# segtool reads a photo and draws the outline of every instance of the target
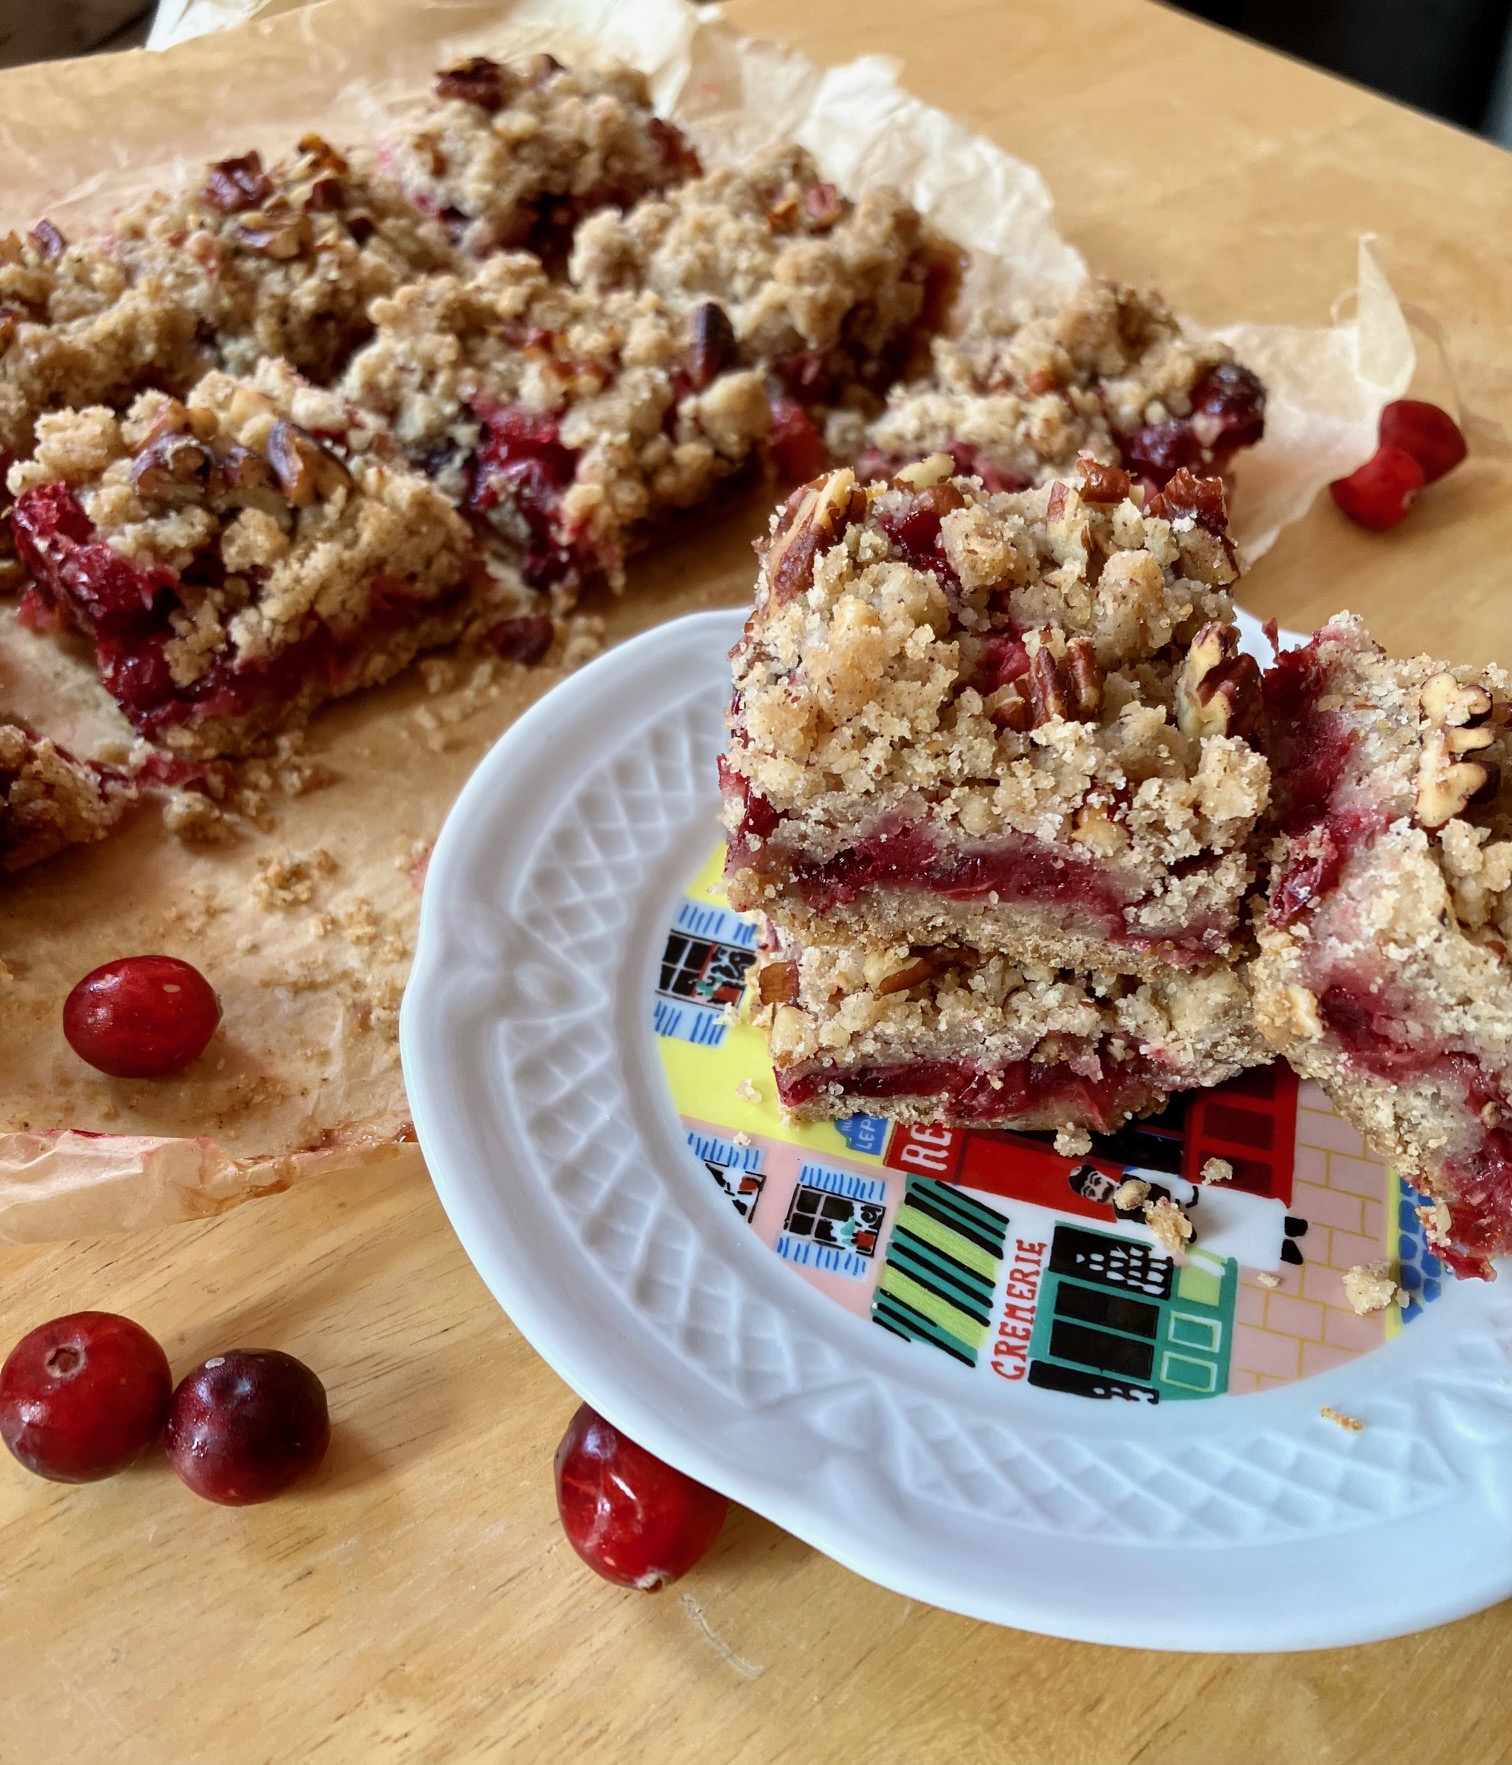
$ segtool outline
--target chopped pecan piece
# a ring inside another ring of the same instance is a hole
[[[46,261],[53,261],[60,257],[67,248],[67,242],[63,234],[50,220],[43,218],[37,222],[28,235],[36,245]]]
[[[246,213],[233,229],[234,238],[243,247],[276,260],[293,259],[309,248],[312,242],[310,223],[305,215],[291,210],[253,210]]]
[[[288,501],[295,507],[307,507],[352,486],[351,475],[343,463],[306,432],[288,421],[280,420],[272,427],[267,444],[268,460]]]
[[[1049,631],[1026,634],[1035,640],[1027,645],[1027,669],[991,695],[987,702],[988,713],[995,725],[1021,733],[1055,719],[1086,722],[1095,720],[1102,707],[1105,674],[1088,639],[1077,637],[1065,641],[1063,646],[1055,644]]]
[[[1174,521],[1187,518],[1218,538],[1226,538],[1227,528],[1225,491],[1221,478],[1198,478],[1184,465],[1174,473],[1161,491],[1150,499],[1147,513]]]
[[[524,72],[527,84],[535,89],[545,85],[558,74],[564,71],[564,64],[548,52],[539,52],[529,57],[524,66]]]
[[[894,482],[904,488],[917,491],[924,491],[942,483],[954,474],[955,466],[952,456],[946,452],[937,452],[920,460],[904,466],[894,475]]]
[[[320,135],[310,132],[301,137],[297,144],[297,151],[308,164],[304,169],[308,173],[319,173],[342,177],[349,171],[349,163],[345,157]]]
[[[1106,464],[1084,454],[1077,461],[1081,495],[1085,501],[1100,504],[1116,504],[1129,496],[1132,483],[1131,475],[1119,467]]]
[[[204,502],[208,498],[213,460],[209,449],[191,434],[166,431],[145,443],[134,459],[131,471],[133,485],[141,499],[169,506],[181,506]]]
[[[786,197],[776,203],[769,209],[766,217],[769,225],[775,232],[786,232],[792,230],[798,220],[799,208],[797,199],[793,197]]]
[[[692,340],[689,365],[689,374],[695,390],[704,391],[738,359],[738,346],[733,326],[723,307],[710,300],[697,307],[692,316]]]
[[[1459,759],[1451,740],[1455,737],[1490,735],[1490,731],[1436,729],[1430,729],[1424,740],[1417,777],[1415,810],[1417,819],[1424,828],[1435,830],[1460,815],[1471,805],[1494,797],[1500,788],[1501,770],[1496,761]]]
[[[761,1004],[766,1005],[786,1004],[796,1005],[799,998],[799,970],[796,962],[785,961],[766,964],[760,971],[758,977],[758,991]]]
[[[1435,674],[1425,681],[1419,691],[1420,710],[1430,724],[1463,727],[1478,725],[1490,717],[1495,707],[1492,697],[1477,685],[1463,685],[1447,670]],[[1477,747],[1488,745],[1488,741],[1470,744]]]
[[[18,316],[12,309],[0,309],[0,354],[3,354],[14,340],[18,324]]]
[[[435,87],[437,96],[446,99],[456,99],[475,104],[490,112],[500,110],[504,101],[501,66],[487,57],[476,56],[439,72]]]
[[[1239,652],[1237,632],[1217,621],[1203,626],[1194,637],[1175,687],[1177,722],[1184,734],[1197,741],[1207,736],[1231,735],[1246,738],[1257,728],[1262,706],[1261,672],[1254,658]]]
[[[918,957],[885,975],[875,984],[874,991],[881,997],[905,991],[928,980],[933,972],[932,965],[926,958]]]
[[[1047,366],[1040,366],[1031,370],[1025,378],[1025,389],[1032,397],[1040,397],[1059,389],[1062,382],[1055,370]]]
[[[279,488],[272,468],[267,460],[253,450],[239,444],[232,444],[217,456],[211,480],[213,494],[231,504],[265,506],[272,497],[279,494]]]
[[[800,487],[787,501],[776,532],[769,542],[766,557],[768,578],[776,598],[783,601],[806,589],[812,582],[814,560],[820,550],[840,538],[849,522],[863,518],[867,505],[866,493],[858,487],[850,467],[843,467],[824,478]]]
[[[255,149],[246,154],[212,163],[202,189],[205,200],[214,208],[228,214],[255,208],[272,193],[272,185],[264,170],[260,155]]]

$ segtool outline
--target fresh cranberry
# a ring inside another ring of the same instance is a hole
[[[1435,482],[1464,460],[1468,451],[1464,436],[1455,421],[1440,408],[1426,401],[1399,400],[1385,406],[1381,413],[1378,439],[1381,446],[1399,450],[1411,456],[1421,469],[1425,483]]]
[[[108,1312],[86,1311],[52,1320],[23,1337],[0,1368],[0,1438],[21,1464],[38,1475],[57,1482],[82,1483],[110,1476],[136,1460],[163,1432],[173,1385],[168,1360],[154,1337],[130,1319]]]
[[[74,986],[63,1006],[63,1031],[71,1047],[86,1063],[111,1076],[130,1079],[165,1077],[182,1070],[205,1050],[221,1018],[220,1002],[210,984],[195,967],[176,958],[162,955],[144,955],[116,960],[93,970]]]
[[[942,582],[958,588],[958,580],[946,553],[942,537],[942,523],[945,516],[964,505],[964,497],[952,482],[947,481],[916,492],[897,492],[877,504],[874,511],[877,521],[899,556],[914,569],[935,574]]]
[[[769,397],[770,415],[770,453],[779,475],[789,482],[803,483],[824,473],[829,467],[829,456],[822,437],[811,419],[801,405],[787,396],[778,395]]]
[[[249,1505],[273,1499],[316,1470],[325,1458],[331,1436],[326,1395],[320,1379],[298,1359],[278,1351],[233,1351],[211,1357],[186,1376],[173,1393],[167,1422],[167,1454],[179,1476],[194,1493],[223,1505]]]
[[[523,524],[529,543],[520,567],[527,584],[543,588],[571,579],[577,572],[569,538],[561,529],[561,504],[575,474],[578,453],[561,442],[559,422],[549,414],[479,398],[473,406],[487,429],[475,455],[469,506],[501,526],[508,535],[513,524]]]
[[[1381,446],[1371,458],[1347,477],[1332,482],[1329,487],[1335,503],[1352,521],[1373,531],[1386,531],[1403,520],[1426,481],[1423,469],[1410,454],[1396,447]]]
[[[585,1404],[576,1411],[557,1449],[554,1461],[558,1508],[565,1533],[580,1557],[601,1576],[622,1586],[653,1592],[687,1573],[712,1547],[726,1518],[728,1500],[640,1447]]]
[[[549,651],[556,635],[552,619],[542,615],[513,618],[497,624],[484,634],[484,641],[503,659],[531,666],[541,661]]]

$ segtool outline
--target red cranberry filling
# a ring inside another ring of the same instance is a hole
[[[35,579],[36,603],[27,597],[17,615],[36,624],[43,606],[65,617],[93,637],[101,680],[136,728],[148,735],[193,718],[243,718],[261,705],[288,701],[310,678],[324,678],[333,694],[342,691],[376,641],[409,623],[417,613],[414,597],[395,585],[379,581],[370,586],[370,614],[359,628],[339,635],[312,614],[305,631],[268,663],[248,666],[219,658],[193,682],[181,686],[172,679],[165,648],[175,635],[168,616],[181,603],[177,591],[181,580],[209,583],[219,578],[219,557],[212,550],[195,559],[182,579],[166,568],[138,569],[99,539],[70,486],[57,484],[25,493],[12,511],[17,549]],[[426,610],[439,610],[446,602],[431,601]]]
[[[520,568],[527,585],[541,588],[578,580],[589,561],[579,556],[572,536],[563,530],[562,501],[574,478],[578,454],[560,441],[560,425],[550,415],[481,399],[475,401],[474,410],[485,426],[486,435],[473,457],[468,506],[525,549]]]
[[[832,1069],[819,1063],[777,1075],[777,1088],[783,1104],[794,1109],[837,1084],[845,1097],[871,1100],[918,1096],[937,1099],[952,1118],[959,1121],[992,1121],[1052,1110],[1084,1120],[1100,1132],[1111,1132],[1132,1112],[1164,1095],[1171,1079],[1152,1063],[1110,1068],[1094,1079],[1063,1061],[1040,1063],[1024,1060],[988,1066],[973,1061],[925,1060]]]
[[[959,581],[944,549],[941,532],[943,516],[964,505],[964,499],[955,486],[947,482],[908,495],[898,502],[886,498],[875,505],[875,518],[901,559],[916,570],[932,573],[949,587],[959,589]]]
[[[1390,820],[1385,811],[1345,811],[1329,815],[1296,838],[1274,887],[1268,914],[1269,923],[1287,926],[1334,889],[1347,861],[1359,850],[1373,842],[1384,831]]]
[[[1247,368],[1227,363],[1214,365],[1196,383],[1191,392],[1192,415],[1141,426],[1117,437],[1125,467],[1161,488],[1179,469],[1220,471],[1236,451],[1254,444],[1263,436],[1266,395],[1262,383]]]
[[[1391,1086],[1426,1074],[1450,1080],[1462,1090],[1467,1111],[1477,1119],[1477,1130],[1468,1150],[1445,1162],[1456,1193],[1450,1209],[1454,1248],[1434,1247],[1456,1275],[1487,1276],[1487,1258],[1512,1250],[1512,1134],[1501,1123],[1512,1118],[1512,1110],[1499,1079],[1474,1055],[1403,1039],[1412,1022],[1408,1006],[1389,986],[1372,993],[1361,979],[1332,980],[1318,996],[1319,1016],[1352,1066]]]
[[[823,439],[810,416],[795,399],[776,392],[768,397],[770,415],[769,448],[774,466],[784,480],[802,484],[825,473],[829,466],[829,454]]]
[[[1010,835],[986,847],[960,849],[936,846],[920,826],[906,826],[878,830],[825,862],[799,857],[792,862],[792,879],[809,906],[821,914],[853,902],[864,890],[916,888],[960,901],[980,901],[995,893],[1001,902],[1030,904],[1063,910],[1069,917],[1090,918],[1110,940],[1132,948],[1165,947],[1201,958],[1223,942],[1224,928],[1211,921],[1194,921],[1171,933],[1144,933],[1129,927],[1122,911],[1138,897],[1122,889],[1099,866],[1023,835]]]

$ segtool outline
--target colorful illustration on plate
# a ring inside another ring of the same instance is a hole
[[[1414,1211],[1423,1199],[1372,1156],[1317,1089],[1279,1065],[1249,1072],[1212,1091],[1177,1098],[1164,1112],[1097,1139],[1084,1158],[1057,1155],[1051,1136],[896,1124],[871,1116],[803,1126],[783,1119],[761,1034],[741,1013],[757,928],[723,902],[721,847],[706,861],[669,918],[651,1008],[658,1046],[692,1156],[757,1236],[812,1287],[919,1351],[942,1354],[987,1378],[1096,1398],[1155,1403],[1257,1391],[1335,1368],[1382,1344],[1438,1297],[1445,1276]],[[1184,1258],[1169,1257],[1139,1214],[1115,1208],[1115,1191],[1131,1175],[1183,1205],[1197,1232]],[[1396,1261],[1406,1303],[1364,1318],[1344,1299],[1343,1273],[1381,1256]],[[1223,1184],[1202,1181],[1203,1165],[1217,1157],[1234,1171]]]

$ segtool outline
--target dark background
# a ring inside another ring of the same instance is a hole
[[[1512,0],[1177,0],[1179,9],[1248,36],[1459,125],[1510,142],[1503,70]]]

